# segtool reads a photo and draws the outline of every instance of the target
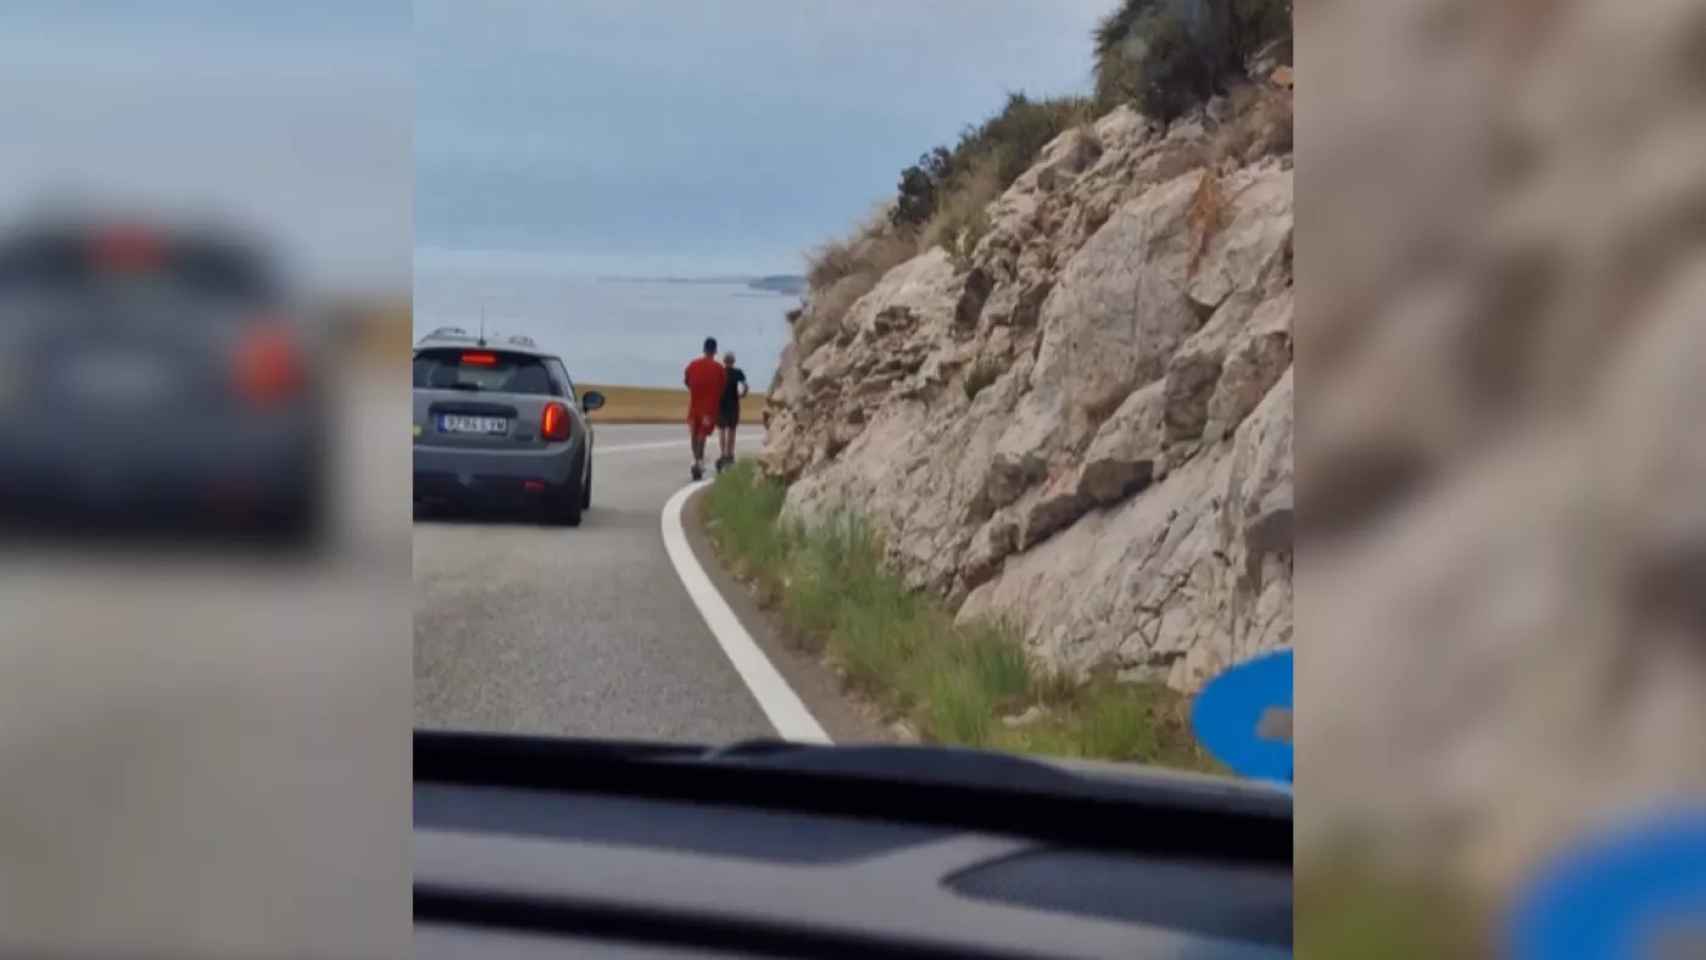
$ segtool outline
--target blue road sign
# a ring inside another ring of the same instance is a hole
[[[1198,695],[1192,707],[1192,724],[1196,737],[1213,756],[1241,776],[1291,783],[1293,776],[1291,720],[1293,701],[1293,662],[1291,649],[1283,649],[1237,664],[1210,681]]]
[[[1516,960],[1610,960],[1706,957],[1706,806],[1690,805],[1638,820],[1594,836],[1560,856],[1542,870],[1515,901],[1507,931],[1507,955]]]

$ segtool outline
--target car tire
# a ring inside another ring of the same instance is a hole
[[[578,527],[581,523],[583,511],[582,504],[582,494],[578,488],[570,488],[561,498],[553,515],[552,520],[559,525],[571,527]]]
[[[589,461],[586,467],[585,475],[585,479],[582,486],[581,499],[581,505],[583,510],[591,508],[592,490],[593,467],[589,457]]]
[[[578,527],[581,522],[585,498],[582,481],[577,479],[565,485],[559,496],[548,507],[551,522],[570,527]]]

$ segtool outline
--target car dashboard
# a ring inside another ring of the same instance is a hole
[[[872,777],[873,768],[896,769],[895,756],[950,767],[921,749],[875,748],[839,769],[846,756],[815,751],[703,760],[704,754],[647,747],[640,754],[503,738],[501,756],[478,757],[475,743],[450,737],[425,745],[417,733],[417,779],[414,790],[416,955],[422,957],[956,957],[1067,958],[1110,957],[1255,958],[1291,956],[1290,802],[1251,791],[1162,787],[1065,795],[1025,781],[1040,765],[955,752],[955,759],[982,779]]]

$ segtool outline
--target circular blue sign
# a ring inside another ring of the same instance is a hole
[[[1293,662],[1291,649],[1283,649],[1254,658],[1235,666],[1210,681],[1198,695],[1192,707],[1192,727],[1198,739],[1213,756],[1241,776],[1291,783],[1293,776],[1293,752],[1290,729],[1293,700]]]
[[[1622,960],[1626,958],[1706,957],[1706,807],[1691,806],[1640,820],[1596,837],[1553,860],[1515,902],[1507,932],[1509,953],[1516,960]]]

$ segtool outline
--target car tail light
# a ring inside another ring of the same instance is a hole
[[[117,224],[95,232],[90,238],[89,251],[98,269],[122,272],[150,270],[158,266],[163,258],[164,242],[158,234],[144,226],[127,224]]]
[[[278,324],[267,324],[248,332],[238,347],[235,364],[235,384],[238,392],[246,399],[258,405],[269,405],[296,395],[302,389],[305,379],[303,359],[292,336]]]
[[[496,354],[487,352],[468,352],[461,355],[460,362],[464,365],[487,366],[496,366],[498,360]]]
[[[557,441],[568,440],[571,435],[571,420],[568,407],[555,401],[546,404],[542,412],[541,433],[546,440]]]

